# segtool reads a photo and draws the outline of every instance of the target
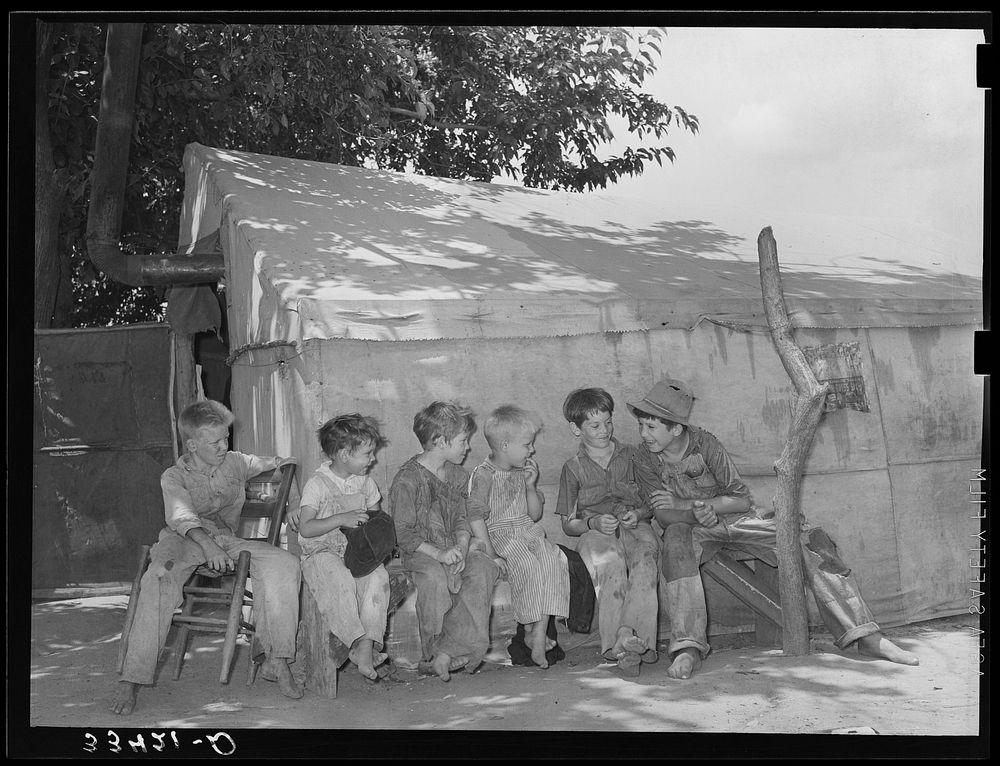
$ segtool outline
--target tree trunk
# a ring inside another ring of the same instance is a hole
[[[95,266],[116,281],[134,286],[213,283],[224,276],[223,257],[218,254],[140,256],[123,252],[119,246],[122,222],[129,153],[132,135],[134,104],[141,54],[142,24],[110,23],[108,28],[100,110],[96,135],[87,224],[87,242],[88,254]]]
[[[34,282],[35,286],[34,305],[34,328],[48,328],[60,324],[54,320],[62,273],[58,248],[59,227],[65,187],[64,174],[56,169],[53,160],[48,119],[48,82],[54,33],[53,24],[39,21],[36,28],[35,95],[35,163]],[[71,289],[71,285],[64,285],[62,290]]]
[[[818,383],[801,350],[794,341],[784,299],[775,241],[770,227],[765,227],[757,238],[764,309],[772,337],[783,365],[795,387],[797,395],[786,444],[775,466],[778,482],[773,502],[776,518],[777,552],[779,567],[779,585],[783,622],[783,650],[790,655],[809,654],[808,615],[806,608],[799,533],[801,525],[800,497],[802,472],[820,419],[828,385]]]

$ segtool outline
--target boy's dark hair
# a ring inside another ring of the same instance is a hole
[[[428,449],[440,435],[448,443],[458,435],[464,433],[471,436],[477,429],[472,409],[454,402],[435,401],[421,410],[415,415],[413,423],[413,430],[423,448]]]
[[[355,413],[338,416],[326,421],[317,431],[322,450],[327,457],[333,459],[338,451],[345,449],[353,453],[357,448],[366,443],[371,442],[376,450],[384,444],[385,440],[381,433],[378,421],[374,418]]]
[[[608,392],[601,388],[592,387],[577,389],[571,392],[564,401],[563,412],[565,419],[579,427],[590,415],[603,412],[614,414],[614,400]]]
[[[196,438],[200,428],[222,426],[227,428],[234,422],[234,415],[227,407],[218,401],[205,399],[191,404],[184,408],[178,418],[178,428],[183,440]]]

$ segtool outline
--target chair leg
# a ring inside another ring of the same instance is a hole
[[[247,624],[249,627],[248,632],[249,644],[248,659],[247,686],[251,686],[254,684],[258,671],[266,658],[262,645],[256,633],[258,619],[256,615],[251,594],[249,594],[248,600],[250,604],[250,610]]]
[[[178,628],[178,634],[175,643],[174,672],[173,676],[175,680],[179,678],[188,643],[190,628],[186,625],[180,625]],[[191,616],[194,606],[194,595],[185,595],[182,610],[182,616]],[[198,576],[194,574],[193,579],[197,582]]]
[[[257,661],[257,656],[261,654],[260,643],[256,637],[255,633],[250,633],[250,642],[248,655],[248,661],[247,686],[252,686],[255,681],[257,673],[262,663]],[[254,616],[251,612],[251,622]]]
[[[220,683],[227,684],[231,674],[232,664],[235,654],[236,644],[239,633],[247,578],[249,572],[250,556],[249,551],[242,551],[239,555],[227,626],[222,659],[222,669],[220,675]]]
[[[141,585],[141,579],[148,567],[150,556],[150,545],[141,546],[137,571],[131,587],[125,619],[119,644],[119,650],[117,668],[119,675],[123,672],[130,634],[134,621],[138,603],[138,598]]]

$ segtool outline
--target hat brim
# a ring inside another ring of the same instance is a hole
[[[627,402],[627,406],[635,417],[646,416],[653,416],[663,418],[682,425],[690,425],[689,418],[681,416],[659,405],[644,399],[638,402]]]

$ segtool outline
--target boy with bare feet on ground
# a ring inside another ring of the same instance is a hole
[[[142,579],[120,682],[111,709],[118,715],[132,714],[140,685],[152,685],[159,655],[164,647],[174,611],[183,602],[182,587],[196,568],[202,564],[223,575],[235,571],[234,559],[244,550],[251,552],[250,575],[254,584],[255,606],[261,610],[256,633],[269,657],[269,668],[283,694],[296,700],[304,694],[293,680],[288,663],[295,655],[300,573],[298,558],[286,551],[263,542],[243,540],[237,536],[247,480],[260,473],[296,461],[290,458],[261,457],[228,450],[229,428],[234,419],[232,413],[218,401],[204,400],[185,407],[177,420],[187,453],[161,475],[166,523],[150,553],[150,564]]]
[[[299,520],[302,572],[328,628],[349,650],[348,657],[365,679],[374,682],[391,670],[386,654],[381,651],[386,630],[389,595],[389,577],[384,564],[379,564],[368,574],[356,578],[344,561],[348,542],[343,531],[361,526],[369,521],[368,511],[380,510],[381,492],[369,473],[377,451],[384,441],[375,420],[357,413],[331,418],[317,431],[321,447],[328,460],[317,469],[302,491]]]
[[[413,429],[424,451],[408,460],[394,477],[388,496],[389,513],[394,519],[402,566],[412,577],[417,590],[416,609],[422,652],[421,672],[435,675],[448,682],[451,672],[466,666],[473,672],[489,648],[489,623],[494,587],[500,575],[500,566],[478,548],[484,541],[472,546],[473,534],[467,516],[467,488],[470,476],[461,466],[469,450],[469,439],[477,427],[470,410],[454,403],[436,401],[416,414]]]
[[[658,575],[659,541],[650,524],[652,511],[642,503],[634,473],[638,448],[618,442],[613,436],[613,399],[603,388],[585,388],[572,391],[564,402],[563,413],[572,432],[581,441],[577,454],[562,467],[556,511],[562,518],[562,528],[567,535],[581,537],[577,549],[592,578],[597,598],[598,626],[604,658],[616,662],[623,675],[634,677],[639,675],[640,663],[657,661],[656,640],[658,617],[657,581]]]
[[[546,653],[555,643],[546,634],[550,616],[568,617],[570,592],[568,564],[562,551],[546,538],[544,530],[537,522],[541,519],[544,501],[536,486],[539,474],[538,467],[533,459],[535,438],[541,427],[540,418],[512,405],[505,405],[494,410],[484,424],[484,434],[491,449],[489,457],[473,470],[469,486],[468,512],[471,527],[476,536],[486,540],[487,554],[503,562],[511,588],[511,599],[515,619],[525,627],[525,635],[534,663],[543,669],[548,667]]]
[[[745,550],[776,567],[776,537],[774,517],[757,508],[731,457],[715,436],[689,423],[694,397],[689,387],[681,381],[667,379],[657,383],[641,401],[627,403],[639,423],[648,469],[639,473],[645,495],[664,531],[662,565],[666,583],[666,606],[671,626],[669,677],[685,679],[698,669],[710,650],[706,635],[707,619],[704,593],[699,567],[723,548]],[[848,568],[840,558],[834,543],[821,529],[803,524],[800,537],[806,582],[814,593],[824,623],[842,649],[856,642],[860,653],[907,665],[918,665],[918,657],[897,647],[881,633]],[[658,477],[647,484],[650,473]]]

